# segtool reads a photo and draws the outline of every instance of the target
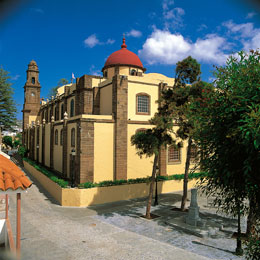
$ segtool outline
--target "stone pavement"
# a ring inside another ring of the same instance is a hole
[[[113,260],[122,259],[126,260],[137,259],[149,259],[194,260],[219,259],[223,260],[232,259],[244,259],[234,255],[236,241],[228,238],[215,239],[209,238],[201,238],[191,235],[172,227],[168,221],[176,212],[171,210],[172,206],[180,203],[181,194],[169,194],[160,196],[160,205],[152,208],[152,212],[161,216],[161,217],[154,220],[147,220],[139,217],[145,213],[146,200],[142,199],[112,203],[84,208],[62,207],[57,204],[42,188],[38,182],[33,177],[28,174],[34,185],[29,189],[27,193],[22,195],[22,223],[21,246],[22,259],[47,260],[51,260],[60,259],[65,260],[80,259],[109,259]],[[10,215],[14,236],[15,234],[15,197],[10,196]],[[199,207],[202,204],[207,206],[204,198],[199,197]]]

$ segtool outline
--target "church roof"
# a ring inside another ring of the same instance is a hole
[[[110,67],[112,67],[118,65],[122,65],[134,67],[142,69],[144,72],[145,70],[145,68],[144,68],[142,63],[138,56],[134,53],[130,51],[127,49],[127,45],[125,43],[125,38],[123,38],[123,44],[121,45],[121,49],[112,53],[107,59],[102,71],[107,68]]]

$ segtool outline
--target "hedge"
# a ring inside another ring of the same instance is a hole
[[[27,162],[31,165],[36,169],[52,180],[52,181],[56,183],[63,188],[66,188],[68,185],[68,181],[66,181],[58,177],[52,172],[48,170],[44,167],[40,165],[39,165],[35,162],[34,161],[29,159],[30,158],[23,158],[23,160]]]

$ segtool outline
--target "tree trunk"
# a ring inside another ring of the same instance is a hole
[[[188,140],[187,156],[186,159],[185,170],[183,184],[183,193],[181,207],[181,211],[184,211],[185,209],[185,205],[187,200],[188,186],[188,177],[190,164],[191,150],[192,140],[190,137]]]
[[[259,209],[256,207],[258,207],[255,199],[251,199],[249,202],[249,214],[247,220],[247,227],[246,234],[249,238],[249,235],[251,235],[255,233],[255,227],[257,219],[257,216],[256,211],[257,213]]]
[[[158,160],[158,154],[155,154],[153,166],[152,177],[150,185],[150,189],[148,197],[146,213],[146,218],[149,219],[151,218],[150,213],[152,201],[154,185],[155,182],[156,168]]]

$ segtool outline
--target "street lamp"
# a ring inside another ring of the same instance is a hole
[[[39,163],[39,147],[38,143],[36,147],[37,149],[36,153],[37,157],[37,163]]]
[[[71,150],[72,160],[71,179],[71,187],[74,188],[75,186],[75,157],[76,153],[75,149],[73,149]]]

